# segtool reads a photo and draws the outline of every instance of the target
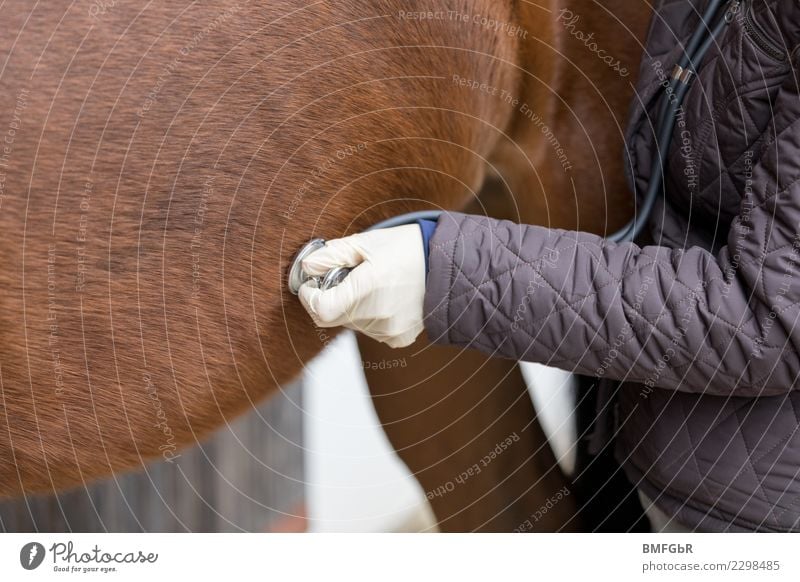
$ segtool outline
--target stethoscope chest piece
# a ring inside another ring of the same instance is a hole
[[[300,287],[309,280],[315,280],[318,288],[325,290],[329,289],[339,284],[349,273],[351,269],[347,267],[337,267],[330,270],[323,276],[314,276],[305,272],[302,267],[302,261],[311,254],[324,247],[326,243],[325,239],[315,238],[310,241],[300,249],[294,258],[289,270],[288,281],[288,286],[291,294],[298,295]]]
[[[315,238],[304,245],[295,256],[290,268],[288,278],[288,286],[291,293],[297,296],[301,286],[313,277],[307,273],[302,268],[302,261],[312,253],[324,247],[325,245],[325,240],[320,238]]]

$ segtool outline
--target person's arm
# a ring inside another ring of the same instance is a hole
[[[753,170],[753,193],[746,198],[727,236],[727,246],[716,256],[699,248],[680,249],[612,243],[592,234],[551,229],[453,213],[441,217],[430,244],[430,268],[424,305],[425,325],[429,338],[435,342],[475,347],[490,354],[543,363],[587,375],[608,377],[690,392],[751,397],[784,393],[800,386],[800,174],[800,97],[794,77],[779,93],[765,151]]]

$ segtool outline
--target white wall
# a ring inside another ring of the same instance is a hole
[[[418,520],[427,510],[424,493],[391,448],[381,428],[371,403],[361,368],[354,334],[347,332],[339,336],[306,370],[304,387],[308,508],[310,531],[392,531],[406,527],[410,520]],[[565,467],[571,467],[570,447],[574,439],[574,429],[570,421],[571,383],[567,373],[526,363],[523,369],[544,427],[551,436],[557,456]]]

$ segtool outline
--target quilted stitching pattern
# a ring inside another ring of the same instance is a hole
[[[642,397],[635,384],[625,384],[632,407],[619,437],[629,474],[642,476],[651,497],[681,519],[707,529],[793,530],[800,524],[800,382],[800,279],[795,271],[800,263],[800,100],[797,81],[798,50],[792,63],[772,63],[745,35],[736,22],[702,68],[684,106],[699,179],[696,189],[686,185],[679,144],[672,148],[668,178],[670,211],[691,206],[696,222],[683,219],[652,225],[655,240],[686,240],[674,225],[706,232],[711,244],[686,248],[608,243],[596,236],[450,213],[442,217],[431,242],[430,274],[425,304],[427,334],[435,341],[475,347],[492,354],[550,364],[579,373],[655,387]],[[642,65],[637,100],[632,104],[627,153],[633,163],[632,182],[643,189],[652,154],[643,115],[653,104],[658,82],[652,64],[658,59],[667,71],[678,54],[670,30],[690,35],[691,7],[702,3],[677,0],[658,4],[663,20],[655,19],[647,46],[653,49]],[[784,2],[782,18],[800,19],[800,6]]]

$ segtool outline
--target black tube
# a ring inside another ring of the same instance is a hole
[[[637,215],[621,229],[605,238],[613,242],[629,242],[636,239],[646,224],[661,190],[663,176],[677,113],[688,91],[689,85],[673,79],[669,87],[677,87],[674,91],[674,99],[670,99],[668,91],[662,95],[661,113],[657,128],[656,156],[651,169],[650,181],[640,210]],[[720,1],[709,6],[714,9],[707,11],[702,18],[702,22],[693,36],[689,48],[696,49],[694,54],[685,54],[681,60],[682,67],[691,71],[694,77],[697,69],[713,43],[729,21],[726,14],[721,17],[699,47],[695,41],[698,32],[710,26],[709,22],[718,8]],[[733,4],[736,0],[728,3]]]

